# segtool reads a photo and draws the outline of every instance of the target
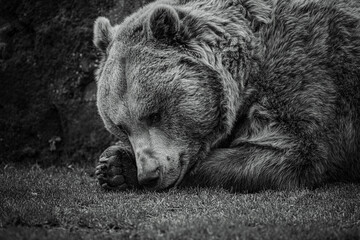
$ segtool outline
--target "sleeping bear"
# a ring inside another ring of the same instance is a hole
[[[122,190],[130,188],[139,188],[156,191],[178,186],[218,187],[241,192],[250,192],[273,189],[313,188],[332,181],[360,181],[360,2],[355,0],[303,0],[299,1],[229,0],[158,0],[142,8],[117,25],[111,25],[107,18],[99,17],[94,24],[94,43],[103,56],[96,73],[97,89],[97,107],[106,128],[119,139],[119,143],[108,148],[101,156],[96,168],[96,175],[101,186],[106,189]]]

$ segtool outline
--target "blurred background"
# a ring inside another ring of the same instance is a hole
[[[94,162],[105,148],[116,141],[105,129],[96,109],[96,84],[94,80],[94,71],[100,56],[92,44],[92,30],[95,19],[99,16],[107,16],[113,24],[120,23],[126,16],[152,0],[0,0],[0,162],[5,163],[36,163],[43,166]]]

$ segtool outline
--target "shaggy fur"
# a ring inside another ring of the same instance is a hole
[[[256,191],[264,189],[288,189],[300,187],[315,187],[330,181],[360,181],[360,5],[359,1],[311,0],[294,1],[228,0],[159,0],[137,11],[118,26],[112,27],[106,18],[98,18],[94,28],[94,44],[105,54],[97,73],[99,112],[108,130],[119,137],[130,153],[119,160],[136,163],[138,174],[118,179],[126,172],[136,172],[125,168],[114,168],[115,163],[107,157],[102,156],[96,172],[102,187],[126,189],[137,178],[148,189],[157,190],[179,185],[193,185],[222,187],[236,191]]]

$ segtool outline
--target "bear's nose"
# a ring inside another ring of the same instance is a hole
[[[158,168],[154,168],[156,169],[147,169],[140,173],[138,173],[138,183],[146,188],[150,188],[148,189],[154,188],[158,185],[160,178],[160,169]]]

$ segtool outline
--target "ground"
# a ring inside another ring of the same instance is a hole
[[[1,165],[0,175],[0,239],[151,239],[295,239],[360,239],[360,184],[350,184],[340,183],[328,185],[315,190],[277,191],[269,191],[253,194],[235,194],[217,189],[175,189],[167,192],[151,193],[138,191],[116,192],[107,192],[100,189],[93,175],[93,168],[84,166],[52,167],[43,169],[36,165],[30,167],[15,167],[11,165]]]

